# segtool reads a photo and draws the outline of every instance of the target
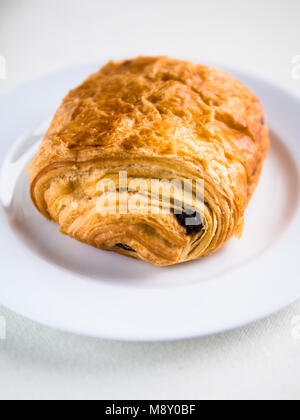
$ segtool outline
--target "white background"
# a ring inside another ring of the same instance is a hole
[[[0,93],[4,93],[25,81],[66,66],[107,58],[131,57],[140,54],[167,54],[175,57],[190,56],[199,61],[213,61],[247,70],[275,81],[300,95],[300,79],[292,78],[292,58],[300,54],[300,0],[209,0],[118,0],[0,0],[0,56],[5,56],[7,64],[7,80],[0,80]],[[119,343],[78,337],[51,330],[28,321],[0,306],[0,315],[7,320],[7,341],[0,340],[0,399],[96,398],[111,399],[300,399],[300,341],[293,337],[292,319],[300,315],[300,302],[268,319],[242,329],[212,337],[173,343],[155,343],[149,344]]]

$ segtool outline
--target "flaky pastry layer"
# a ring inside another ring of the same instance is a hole
[[[29,166],[31,197],[38,210],[47,218],[56,222],[63,233],[97,248],[115,252],[157,265],[169,265],[199,258],[212,253],[221,247],[234,235],[241,236],[245,209],[257,185],[269,144],[268,130],[260,101],[241,83],[225,72],[215,68],[164,57],[139,57],[134,59],[117,62],[110,62],[67,95],[58,109],[46,134],[39,151]],[[118,173],[126,171],[129,180],[142,179],[149,183],[151,179],[166,180],[202,179],[204,183],[204,204],[201,210],[201,225],[194,228],[184,225],[186,214],[174,215],[177,197],[173,192],[170,214],[100,214],[97,210],[97,201],[101,193],[97,187],[102,179],[111,179],[118,186]]]

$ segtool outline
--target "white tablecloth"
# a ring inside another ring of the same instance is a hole
[[[292,324],[300,315],[300,301],[271,318],[235,331],[211,337],[173,343],[138,344],[112,342],[68,335],[33,323],[0,306],[0,316],[7,320],[7,340],[0,340],[0,399],[80,398],[123,399],[261,399],[300,399],[300,344]],[[106,58],[132,56],[140,54],[164,54],[216,61],[260,74],[300,94],[300,75],[296,70],[292,74],[292,58],[300,54],[300,0],[226,0],[184,0],[108,0],[0,0],[0,55],[6,58],[7,80],[0,80],[0,93],[4,93],[19,83],[57,69],[79,63]]]

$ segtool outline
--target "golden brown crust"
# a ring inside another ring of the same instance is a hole
[[[135,59],[118,62],[110,62],[67,95],[57,112],[47,132],[40,149],[30,165],[30,181],[32,198],[38,209],[46,216],[56,221],[64,232],[77,239],[95,246],[139,258],[157,265],[167,265],[207,255],[222,246],[234,233],[239,234],[242,230],[244,210],[257,185],[269,143],[268,132],[261,103],[246,87],[226,73],[215,68],[163,57],[140,57]],[[205,234],[187,237],[186,232],[173,215],[152,217],[131,216],[102,218],[92,210],[95,196],[91,190],[104,175],[114,176],[118,170],[129,170],[140,178],[147,179],[151,176],[173,178],[202,177],[205,182],[206,204]],[[133,254],[113,245],[124,242],[137,252]],[[80,209],[70,208],[74,198]]]

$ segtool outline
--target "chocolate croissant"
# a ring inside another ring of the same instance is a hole
[[[29,166],[31,195],[33,203],[44,216],[58,224],[62,233],[99,249],[111,251],[161,266],[174,264],[200,258],[214,252],[225,244],[233,235],[241,236],[243,227],[245,209],[257,185],[269,144],[269,136],[261,103],[245,86],[225,72],[215,68],[164,57],[139,57],[135,59],[118,62],[110,62],[65,97],[54,117],[37,154]]]

